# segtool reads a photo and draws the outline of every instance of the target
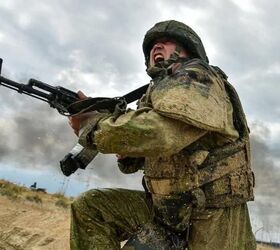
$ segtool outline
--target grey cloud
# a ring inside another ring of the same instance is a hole
[[[250,126],[253,132],[251,137],[252,155],[252,161],[253,169],[255,173],[256,183],[256,190],[255,188],[256,199],[255,203],[251,205],[254,211],[258,214],[258,218],[262,220],[265,225],[278,226],[276,222],[280,220],[279,212],[280,206],[279,208],[280,192],[279,194],[280,184],[279,180],[280,178],[280,168],[276,166],[272,158],[272,154],[271,150],[267,144],[266,140],[269,136],[270,132],[269,128],[262,122],[255,122]],[[278,152],[280,149],[278,146]]]
[[[208,14],[216,16],[213,18],[207,19],[207,23],[202,24],[208,26],[207,32],[210,38],[219,52],[216,59],[219,64],[226,65],[224,66],[232,71],[230,72],[246,73],[247,71],[257,67],[259,69],[266,65],[276,62],[278,62],[279,54],[279,34],[276,34],[274,29],[275,23],[279,23],[279,16],[274,10],[275,6],[280,4],[276,1],[272,1],[268,4],[263,2],[254,5],[256,12],[250,12],[242,10],[232,2],[228,1],[225,1],[209,10]],[[274,23],[271,28],[269,23]]]
[[[4,159],[21,164],[23,168],[27,168],[35,166],[41,167],[39,166],[57,167],[60,159],[64,156],[74,143],[74,137],[69,128],[66,127],[66,122],[56,118],[57,115],[46,107],[40,105],[37,107],[32,106],[31,110],[27,112],[20,109],[16,115],[15,113],[13,118],[7,119],[7,123],[3,124],[0,124],[2,127],[6,126],[5,130],[0,132],[2,138],[4,138],[5,143],[0,145],[2,152],[2,148],[5,148],[5,155],[3,155]],[[17,126],[12,126],[14,124]]]
[[[279,160],[280,163],[280,143],[278,142],[276,143],[275,143],[272,145],[270,145],[270,148],[272,156],[273,157],[278,160]]]
[[[238,79],[238,89],[242,100],[244,100],[244,104],[246,112],[254,117],[254,119],[257,119],[270,122],[279,122],[280,117],[279,100],[280,92],[277,87],[279,83],[280,79],[280,73],[274,72],[270,72],[255,70],[246,77]]]

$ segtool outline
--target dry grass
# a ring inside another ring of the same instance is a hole
[[[16,200],[27,201],[36,203],[40,204],[45,203],[50,204],[50,203],[55,205],[56,206],[64,208],[68,208],[71,203],[73,200],[73,198],[69,198],[64,195],[65,194],[60,193],[50,194],[42,192],[40,192],[21,186],[15,184],[5,180],[0,180],[0,195],[5,196],[11,200]]]
[[[6,196],[10,199],[13,200],[17,199],[21,197],[23,193],[27,191],[27,188],[19,186],[4,180],[0,180],[0,195],[2,195]]]
[[[42,201],[41,197],[37,194],[32,195],[34,194],[30,195],[26,195],[25,198],[26,200],[37,203],[42,203]]]

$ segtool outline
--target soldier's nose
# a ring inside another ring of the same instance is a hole
[[[163,48],[163,43],[159,42],[155,44],[154,43],[153,50]]]

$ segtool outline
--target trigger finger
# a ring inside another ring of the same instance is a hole
[[[85,99],[87,99],[87,97],[83,92],[79,90],[77,93],[79,98],[82,100]]]

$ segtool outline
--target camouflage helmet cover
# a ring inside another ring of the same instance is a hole
[[[144,39],[143,44],[143,50],[145,57],[146,65],[149,59],[149,54],[155,40],[164,37],[169,37],[174,39],[178,42],[194,57],[199,58],[203,60],[208,63],[209,62],[202,42],[199,36],[188,26],[181,22],[173,20],[168,20],[170,21],[165,21],[157,23],[149,30],[147,32]]]

